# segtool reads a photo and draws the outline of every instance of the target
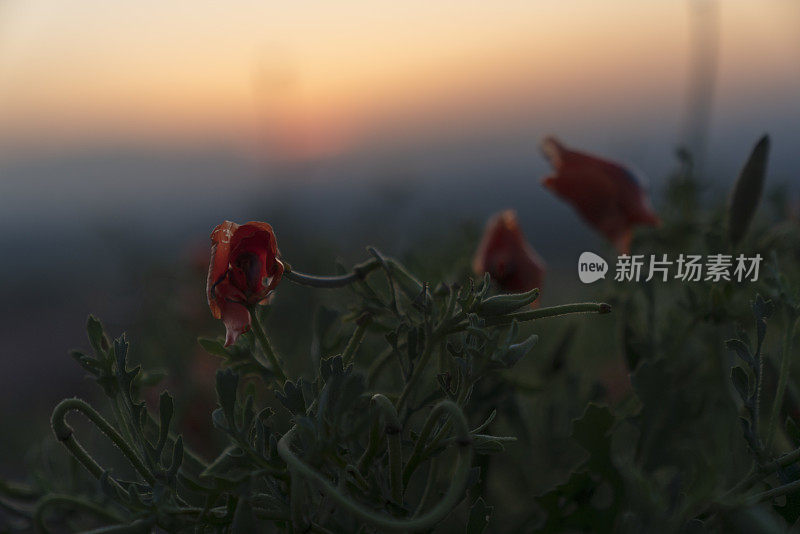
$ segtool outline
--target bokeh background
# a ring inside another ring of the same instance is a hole
[[[191,1],[0,0],[0,404],[0,428],[19,430],[0,433],[0,474],[19,474],[27,443],[44,433],[49,413],[58,398],[92,391],[66,350],[85,345],[83,329],[88,312],[102,317],[111,332],[146,330],[161,295],[185,283],[190,268],[206,261],[208,233],[220,220],[267,220],[274,224],[282,250],[297,268],[333,269],[334,259],[360,260],[368,243],[394,255],[441,250],[441,243],[474,239],[488,214],[507,208],[516,209],[528,238],[549,264],[545,303],[558,303],[590,291],[578,285],[574,262],[584,249],[610,253],[605,244],[538,184],[548,169],[536,146],[541,136],[553,133],[570,145],[632,164],[647,177],[656,202],[665,179],[676,166],[675,149],[688,147],[713,188],[726,189],[756,138],[766,131],[773,137],[769,184],[787,184],[784,202],[795,204],[800,164],[800,3],[793,0],[589,0],[341,2]],[[187,305],[205,315],[203,283],[188,287]],[[199,333],[174,330],[188,344]]]

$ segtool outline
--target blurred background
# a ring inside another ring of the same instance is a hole
[[[84,324],[88,312],[100,316],[112,332],[145,332],[161,299],[179,286],[189,292],[184,305],[207,320],[202,277],[210,230],[222,220],[267,220],[274,225],[283,254],[299,269],[333,270],[335,258],[358,262],[370,243],[392,255],[423,254],[455,240],[472,247],[487,216],[503,208],[516,208],[528,239],[549,264],[546,304],[558,303],[591,291],[578,285],[574,262],[584,249],[611,254],[605,244],[538,183],[550,171],[536,146],[543,135],[556,134],[568,145],[631,164],[646,176],[657,206],[661,184],[677,165],[676,148],[688,147],[712,188],[726,189],[757,137],[768,131],[773,139],[769,184],[789,184],[786,203],[795,203],[800,163],[800,3],[793,0],[603,0],[336,2],[211,1],[118,3],[98,0],[1,0],[0,5],[0,226],[0,429],[25,421],[17,434],[0,433],[0,468],[16,475],[26,441],[43,434],[50,410],[59,398],[93,391],[66,351],[85,345]],[[190,347],[197,334],[219,334],[223,326],[209,322],[209,331],[166,331]]]

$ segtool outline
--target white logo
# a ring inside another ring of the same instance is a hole
[[[578,262],[578,273],[580,280],[584,283],[588,284],[604,278],[608,270],[608,264],[603,258],[598,255],[591,252],[583,252],[580,256]]]

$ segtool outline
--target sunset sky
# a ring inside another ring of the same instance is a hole
[[[5,0],[0,11],[0,150],[21,154],[114,146],[177,147],[223,146],[257,157],[292,159],[317,158],[430,136],[442,138],[529,122],[558,127],[589,118],[598,121],[624,120],[636,114],[678,122],[686,100],[690,2],[684,0],[442,1],[306,1],[166,2],[162,1],[110,2],[103,0]],[[754,105],[797,104],[800,93],[800,4],[790,0],[725,0],[720,11],[720,53],[715,106],[741,115]]]
[[[800,0],[360,0],[228,0],[0,0],[0,227],[0,248],[10,260],[0,264],[0,301],[10,304],[0,314],[0,355],[0,379],[0,401],[30,391],[30,382],[16,380],[20,368],[36,378],[40,357],[59,362],[52,375],[80,380],[81,371],[63,356],[66,347],[81,345],[85,313],[92,312],[125,329],[147,291],[136,282],[150,268],[181,264],[190,251],[207,250],[209,231],[222,220],[266,220],[278,228],[283,253],[306,252],[330,268],[335,257],[362,259],[366,243],[398,256],[424,241],[429,249],[448,249],[445,239],[501,210],[515,209],[528,239],[547,262],[549,280],[574,282],[574,261],[581,250],[605,251],[606,244],[565,205],[542,188],[539,180],[551,170],[536,145],[543,136],[554,133],[568,145],[633,165],[645,176],[655,204],[676,164],[675,149],[694,131],[707,131],[706,184],[722,200],[754,143],[766,131],[772,136],[767,190],[786,183],[796,189],[784,201],[797,202],[800,136]],[[710,105],[692,111],[692,86],[712,88]],[[691,78],[693,60],[707,52],[712,61]],[[73,395],[76,389],[59,379],[63,392],[48,389],[49,395]],[[718,18],[701,19],[704,6],[714,8]]]

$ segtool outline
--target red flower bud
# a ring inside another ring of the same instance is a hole
[[[226,346],[233,344],[240,335],[249,329],[251,320],[248,307],[257,304],[266,304],[271,293],[278,283],[283,273],[284,267],[278,257],[277,243],[272,227],[268,224],[261,222],[248,222],[242,226],[227,220],[214,229],[211,235],[212,247],[207,282],[207,297],[209,306],[214,317],[222,320],[226,327]]]
[[[545,271],[544,262],[535,251],[525,240],[513,210],[506,210],[492,217],[488,222],[482,239],[473,261],[473,270],[480,275],[487,272],[502,290],[512,292],[525,292],[535,288],[541,288]]]
[[[553,137],[548,137],[543,140],[541,147],[543,152],[555,170],[555,174],[542,179],[542,184],[560,197],[573,205],[582,218],[610,241],[620,253],[629,253],[633,227],[637,225],[659,226],[660,222],[652,207],[644,189],[631,171],[616,163],[583,153],[567,149]]]

